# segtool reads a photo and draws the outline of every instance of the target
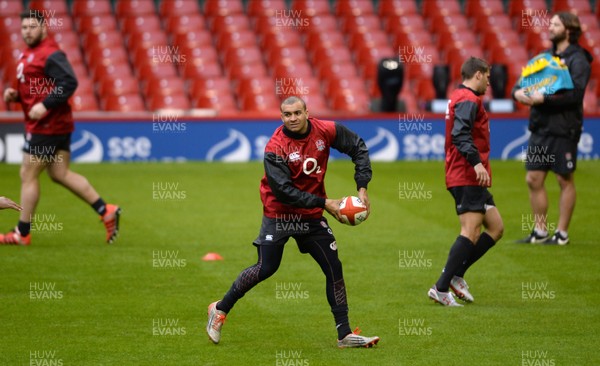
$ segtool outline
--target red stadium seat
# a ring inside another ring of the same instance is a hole
[[[64,33],[69,32],[73,32],[74,28],[73,22],[71,18],[68,14],[59,14],[57,13],[53,15],[49,14],[45,16],[45,21],[44,21],[48,31],[48,34]],[[51,12],[54,10],[48,10],[43,10],[47,12]]]
[[[187,62],[179,66],[181,76],[185,79],[205,79],[219,77],[223,77],[223,72],[220,66],[217,62],[208,62],[204,63],[200,62]]]
[[[299,28],[305,33],[320,33],[332,31],[337,31],[337,22],[336,18],[332,15],[328,13],[316,15],[310,18],[309,27]]]
[[[204,18],[201,14],[193,14],[189,15],[185,14],[186,15],[180,15],[172,16],[167,19],[165,23],[165,29],[169,34],[173,35],[184,34],[193,31],[201,31],[207,29],[206,22]]]
[[[479,17],[485,17],[494,16],[505,13],[503,4],[501,0],[471,0],[465,3],[465,15],[472,18]]]
[[[98,103],[94,94],[92,93],[79,93],[77,90],[74,95],[68,100],[70,104],[73,112],[98,111],[99,109]]]
[[[83,57],[79,48],[80,47],[75,47],[77,48],[67,48],[63,49],[63,51],[66,55],[68,60],[71,64],[83,64],[84,62]]]
[[[244,12],[243,5],[241,0],[206,0],[204,4],[204,14],[208,17],[223,16],[237,14],[243,14]]]
[[[0,16],[0,35],[18,34],[20,37],[21,26],[21,22],[18,16],[8,16],[4,17]]]
[[[468,22],[466,17],[461,14],[453,14],[449,15],[436,15],[431,18],[429,29],[431,30],[431,32],[436,34],[443,33],[450,33],[460,31],[468,31],[472,32],[472,28]]]
[[[256,35],[251,31],[247,30],[247,31],[236,32],[232,33],[222,33],[218,35],[216,45],[217,49],[223,52],[228,48],[237,47],[242,47],[257,46]]]
[[[356,68],[353,64],[349,62],[345,63],[339,63],[335,62],[331,63],[323,62],[317,66],[317,76],[320,80],[324,79],[330,80],[342,77],[346,78],[349,77],[358,77],[358,74]]]
[[[237,65],[225,65],[226,73],[231,80],[235,80],[237,81],[249,78],[258,77],[263,77],[268,76],[267,70],[264,64],[262,62],[258,63]]]
[[[313,77],[313,70],[311,66],[307,63],[293,63],[291,64],[280,64],[275,67],[273,74],[274,78],[294,78]]]
[[[128,64],[128,55],[124,48],[119,46],[115,47],[109,48],[98,47],[94,48],[90,48],[86,50],[87,52],[86,56],[87,62],[91,69],[95,69],[99,64],[106,66],[117,63]]]
[[[178,94],[168,95],[164,95],[161,93],[156,93],[149,96],[149,108],[151,111],[155,111],[163,109],[171,109],[186,110],[191,108],[190,102],[182,91]]]
[[[315,93],[311,91],[309,94],[301,95],[300,96],[305,102],[307,105],[307,109],[311,114],[315,114],[319,115],[324,114],[329,114],[330,112],[325,99],[321,93],[316,91]]]
[[[518,34],[514,31],[510,29],[501,32],[499,31],[491,31],[480,35],[479,42],[484,48],[484,50],[488,51],[495,45],[507,47],[522,43],[522,41]],[[525,43],[527,49],[531,48],[528,46],[529,38],[526,38]]]
[[[103,65],[99,65],[97,68],[92,70],[92,74],[94,82],[99,82],[104,79],[109,78],[117,79],[118,78],[124,78],[133,77],[133,74],[128,64],[112,64],[105,67]]]
[[[237,112],[238,110],[235,100],[231,94],[221,95],[214,94],[209,96],[200,96],[192,99],[192,108],[214,109],[220,112]]]
[[[339,16],[362,16],[371,14],[375,14],[373,5],[373,1],[369,0],[348,0],[346,1],[337,1],[335,7],[335,14]]]
[[[310,33],[305,41],[310,58],[314,58],[312,56],[318,48],[327,47],[336,47],[345,46],[345,42],[344,37],[339,31],[332,31],[325,33]]]
[[[79,63],[81,64],[71,64],[71,66],[75,75],[77,79],[84,77],[86,78],[89,77],[88,72],[88,71],[83,63]]]
[[[332,47],[320,47],[316,49],[312,55],[312,59],[311,60],[313,64],[317,65],[321,62],[333,61],[342,62],[352,62],[352,56],[347,46],[334,46]]]
[[[252,17],[273,17],[282,16],[289,12],[288,11],[284,0],[255,0],[247,2],[247,14]]]
[[[118,0],[115,5],[115,15],[121,19],[125,17],[132,16],[138,16],[148,14],[155,14],[156,12],[153,0]]]
[[[282,48],[302,46],[303,44],[301,39],[298,33],[294,32],[280,32],[278,33],[270,33],[263,36],[260,40],[259,44],[262,49],[268,51],[275,47],[276,48]]]
[[[136,33],[140,33],[146,31],[161,31],[161,24],[159,19],[156,14],[144,14],[146,15],[133,16],[129,16],[124,18],[120,21],[121,29],[123,32],[130,35]]]
[[[583,33],[584,33],[591,30],[591,31],[600,29],[598,25],[598,21],[595,15],[590,13],[591,14],[579,14],[578,17],[579,18]]]
[[[423,2],[423,8],[422,13],[425,18],[431,18],[438,14],[445,15],[456,14],[460,14],[461,10],[459,2],[456,0],[429,0]]]
[[[60,48],[64,50],[66,49],[73,48],[79,49],[79,38],[76,33],[72,32],[63,32],[57,33],[52,34],[53,38]]]
[[[130,51],[139,48],[151,48],[157,46],[165,46],[169,44],[167,38],[165,34],[162,30],[148,31],[145,30],[139,33],[134,33],[126,37],[126,43],[127,47]]]
[[[265,76],[265,77],[250,78],[241,80],[237,82],[235,88],[237,97],[242,101],[247,98],[251,98],[254,96],[273,95],[282,89],[275,85],[273,80],[269,77]],[[246,87],[250,85],[250,88]]]
[[[218,63],[218,55],[214,47],[210,46],[200,47],[190,47],[185,45],[183,46],[179,46],[179,52],[185,59],[185,63]]]
[[[126,77],[124,78],[106,79],[100,80],[98,90],[98,94],[102,96],[107,96],[111,95],[115,96],[137,94],[140,92],[138,82],[134,77]]]
[[[414,15],[418,14],[417,6],[415,0],[379,0],[379,15],[383,18],[393,15],[400,17],[408,15]]]
[[[265,94],[255,95],[253,94],[249,94],[243,97],[242,102],[242,110],[249,111],[272,112],[279,111],[280,102],[273,93],[267,93]]]
[[[366,33],[352,33],[349,37],[348,46],[350,49],[369,48],[389,45],[390,41],[386,33],[382,31],[373,30],[373,31]]]
[[[519,19],[523,19],[523,17],[527,17],[537,15],[541,15],[545,17],[549,15],[545,0],[513,0],[508,3],[508,15],[512,18]]]
[[[78,85],[75,93],[79,93],[84,94],[89,93],[93,94],[94,92],[94,84],[92,80],[86,75],[86,76],[78,78]]]
[[[82,17],[86,17],[108,15],[112,15],[112,10],[110,0],[78,0],[72,2],[72,15],[77,18]]]
[[[84,50],[94,48],[123,47],[122,36],[120,32],[116,31],[106,31],[108,32],[94,33],[84,34],[82,45]]]
[[[355,50],[355,57],[358,65],[376,65],[381,59],[389,57],[398,57],[398,50],[393,49],[389,44],[384,46],[379,46],[371,48],[367,50]]]
[[[498,32],[502,32],[508,29],[512,29],[512,22],[510,18],[506,15],[494,15],[496,16],[484,17],[476,17],[474,20],[474,29],[477,34],[491,31],[493,29]]]
[[[590,1],[584,0],[553,0],[552,12],[554,13],[562,11],[565,11],[573,13],[579,16],[583,14],[591,14],[592,12]]]
[[[377,15],[373,14],[367,14],[369,15],[354,16],[350,16],[342,18],[341,23],[341,31],[346,34],[351,33],[367,33],[373,31],[381,31],[381,20]]]
[[[600,45],[600,29],[596,29],[592,30],[589,30],[585,32],[582,33],[582,35],[579,40],[579,44],[583,46],[585,48],[590,50]]]
[[[595,86],[590,85],[587,89],[585,95],[584,93],[583,107],[584,113],[589,114],[594,114],[597,112],[598,108],[598,101],[596,95],[595,91],[594,93]]]
[[[331,13],[328,1],[316,0],[293,0],[291,4],[291,10],[293,15],[297,17],[312,17],[316,15],[326,15]]]
[[[333,78],[325,81],[324,89],[325,95],[332,96],[337,93],[341,93],[352,94],[358,90],[365,90],[365,84],[364,80],[359,77],[347,77]]]
[[[440,47],[440,51],[443,53],[453,48],[460,48],[478,44],[477,40],[473,32],[466,30],[461,30],[451,33],[443,33],[439,35],[438,44]]]
[[[11,51],[9,50],[2,50],[10,56],[9,58],[3,58],[3,63],[2,82],[9,85],[12,85],[17,82],[17,66],[16,57],[21,54],[21,50],[15,49]],[[18,55],[12,57],[11,52]]]
[[[493,46],[491,49],[489,57],[489,63],[501,63],[509,65],[519,64],[519,68],[524,65],[530,58],[524,47],[519,45],[514,45],[510,47]]]
[[[412,33],[425,32],[426,31],[424,19],[418,14],[412,14],[414,15],[399,16],[391,15],[385,18],[384,19],[384,29],[390,33],[396,34],[399,32],[406,34]]]
[[[274,89],[275,90],[275,94],[282,98],[294,95],[300,96],[321,94],[321,88],[320,81],[314,77],[303,77],[299,78],[294,78],[274,80],[276,81]],[[273,91],[273,88],[265,90],[266,92]]]
[[[139,65],[136,66],[135,71],[138,79],[145,82],[152,79],[158,78],[177,77],[177,71],[174,64],[169,62],[150,62],[145,64]]]
[[[548,31],[544,29],[539,29],[541,30],[528,32],[525,39],[525,45],[526,49],[530,52],[530,56],[532,57],[551,47],[551,42],[549,39],[549,35]]]
[[[0,17],[17,17],[18,20],[18,15],[24,11],[23,3],[21,1],[7,0],[0,0]]]
[[[213,35],[207,30],[201,29],[203,30],[191,30],[185,33],[181,33],[174,35],[173,40],[173,44],[180,47],[191,47],[195,48],[200,47],[212,47],[212,41]]]
[[[231,14],[233,15],[221,16],[217,16],[210,18],[209,23],[209,27],[212,32],[218,33],[229,32],[227,33],[235,32],[246,31],[251,29],[250,22],[248,18],[245,14]]]
[[[275,66],[280,64],[301,63],[308,63],[308,57],[306,51],[304,47],[297,46],[295,47],[276,48],[267,51],[267,62],[269,66],[274,68]]]
[[[58,0],[31,0],[29,3],[28,8],[43,11],[43,14],[46,19],[53,17],[60,16],[68,15],[69,13],[67,3],[66,1]]]
[[[84,34],[91,33],[97,34],[102,32],[113,31],[118,31],[117,23],[115,17],[109,14],[103,14],[101,15],[84,15],[80,17],[76,20],[76,25],[79,32]]]
[[[369,102],[368,98],[357,97],[351,94],[336,94],[333,98],[332,109],[339,111],[348,112],[358,114],[363,114],[369,112]]]
[[[250,21],[256,33],[260,36],[270,33],[278,33],[282,31],[293,31],[287,28],[284,29],[281,25],[281,22],[276,17],[272,16],[257,16]]]
[[[159,12],[162,18],[167,18],[172,16],[193,15],[200,15],[200,8],[197,1],[183,0],[172,0],[164,1],[164,0],[160,2],[159,8]]]
[[[127,95],[121,95],[117,96],[111,95],[101,97],[101,105],[102,109],[107,111],[126,112],[132,112],[145,111],[144,102],[139,94],[131,94]]]
[[[435,99],[435,89],[433,83],[431,79],[423,79],[425,78],[417,80],[416,94],[418,98],[423,101],[429,101]]]
[[[450,66],[451,80],[461,80],[461,75],[460,70],[465,60],[472,56],[475,57],[484,58],[484,54],[480,47],[476,45],[470,46],[466,46],[459,48],[453,48],[449,49],[447,56],[447,62]],[[496,63],[490,60],[489,60],[487,61],[491,63]]]
[[[399,54],[417,51],[418,53],[422,49],[431,47],[435,47],[431,39],[430,34],[425,31],[421,31],[423,32],[405,34],[401,33],[397,33],[393,44],[397,50]]]
[[[197,79],[191,80],[188,90],[189,94],[192,99],[202,96],[219,95],[231,94],[230,82],[227,78],[223,77],[216,77],[218,78],[202,79]],[[245,82],[246,80],[242,81]]]
[[[263,63],[262,52],[256,47],[242,47],[238,48],[231,48],[226,51],[223,60],[225,65],[237,65],[259,63]]]

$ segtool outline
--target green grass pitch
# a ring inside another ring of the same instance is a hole
[[[438,276],[459,229],[450,195],[444,190],[442,162],[373,163],[374,175],[369,190],[373,211],[367,222],[356,228],[331,221],[344,267],[352,327],[360,327],[365,335],[380,335],[380,344],[372,349],[336,349],[334,323],[325,297],[324,276],[310,256],[300,254],[293,240],[288,242],[280,270],[241,299],[226,320],[220,345],[212,345],[205,334],[206,305],[222,296],[242,269],[256,262],[256,252],[251,242],[257,235],[262,215],[258,189],[263,172],[261,163],[236,164],[204,163],[168,164],[143,163],[74,165],[73,169],[85,175],[107,201],[122,205],[121,235],[115,245],[105,245],[103,228],[92,209],[43,175],[42,193],[31,247],[0,247],[0,365],[491,365],[600,365],[597,346],[600,313],[598,284],[600,175],[599,162],[580,161],[576,175],[578,201],[570,232],[572,243],[566,247],[518,245],[512,241],[526,235],[531,221],[523,167],[521,163],[493,161],[493,194],[505,223],[505,237],[465,275],[476,302],[461,308],[445,308],[430,301],[425,294]],[[352,163],[346,161],[331,162],[326,183],[329,196],[338,198],[355,192]],[[0,165],[0,194],[19,200],[18,166]],[[556,225],[558,186],[552,174],[547,181],[550,200],[549,223]],[[0,211],[0,228],[5,232],[17,223],[16,211]],[[210,251],[223,255],[224,261],[205,262],[200,259]]]

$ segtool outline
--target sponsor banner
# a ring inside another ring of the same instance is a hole
[[[72,137],[72,160],[76,162],[175,161],[185,161],[189,160],[239,162],[262,159],[265,145],[275,129],[282,123],[274,120],[239,121],[233,120],[187,120],[175,122],[156,123],[150,120],[130,121],[111,121],[104,122],[78,122]],[[363,119],[341,120],[340,122],[359,134],[367,143],[372,161],[420,160],[439,160],[444,158],[445,126],[442,118],[411,120],[404,118],[399,121],[391,119]],[[529,136],[526,119],[491,119],[491,158],[522,160]],[[19,164],[22,158],[23,128],[22,123],[0,123],[0,161]],[[579,159],[599,159],[600,147],[595,142],[600,140],[600,118],[587,118],[585,124],[585,129],[579,144]],[[331,159],[349,158],[332,149]]]

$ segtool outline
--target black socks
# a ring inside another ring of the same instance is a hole
[[[31,227],[31,223],[29,222],[18,221],[18,230],[23,238],[24,237],[28,235],[29,235]]]
[[[106,204],[101,197],[98,200],[91,204],[91,207],[101,216],[103,216],[106,211]]]
[[[455,274],[455,275],[459,277],[463,277],[468,268],[478,260],[491,248],[495,245],[495,242],[491,236],[487,232],[483,232],[480,236],[471,255],[463,264]]]
[[[474,250],[474,245],[469,239],[463,236],[459,235],[450,250],[446,264],[440,277],[436,283],[437,290],[441,292],[448,292],[450,283],[453,277],[456,273],[464,264],[467,259],[471,257],[471,254]]]

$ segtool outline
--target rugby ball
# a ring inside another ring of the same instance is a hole
[[[354,196],[348,196],[343,198],[340,204],[340,212],[341,218],[343,223],[351,226],[355,226],[360,224],[367,219],[367,208],[364,204],[358,197]]]

